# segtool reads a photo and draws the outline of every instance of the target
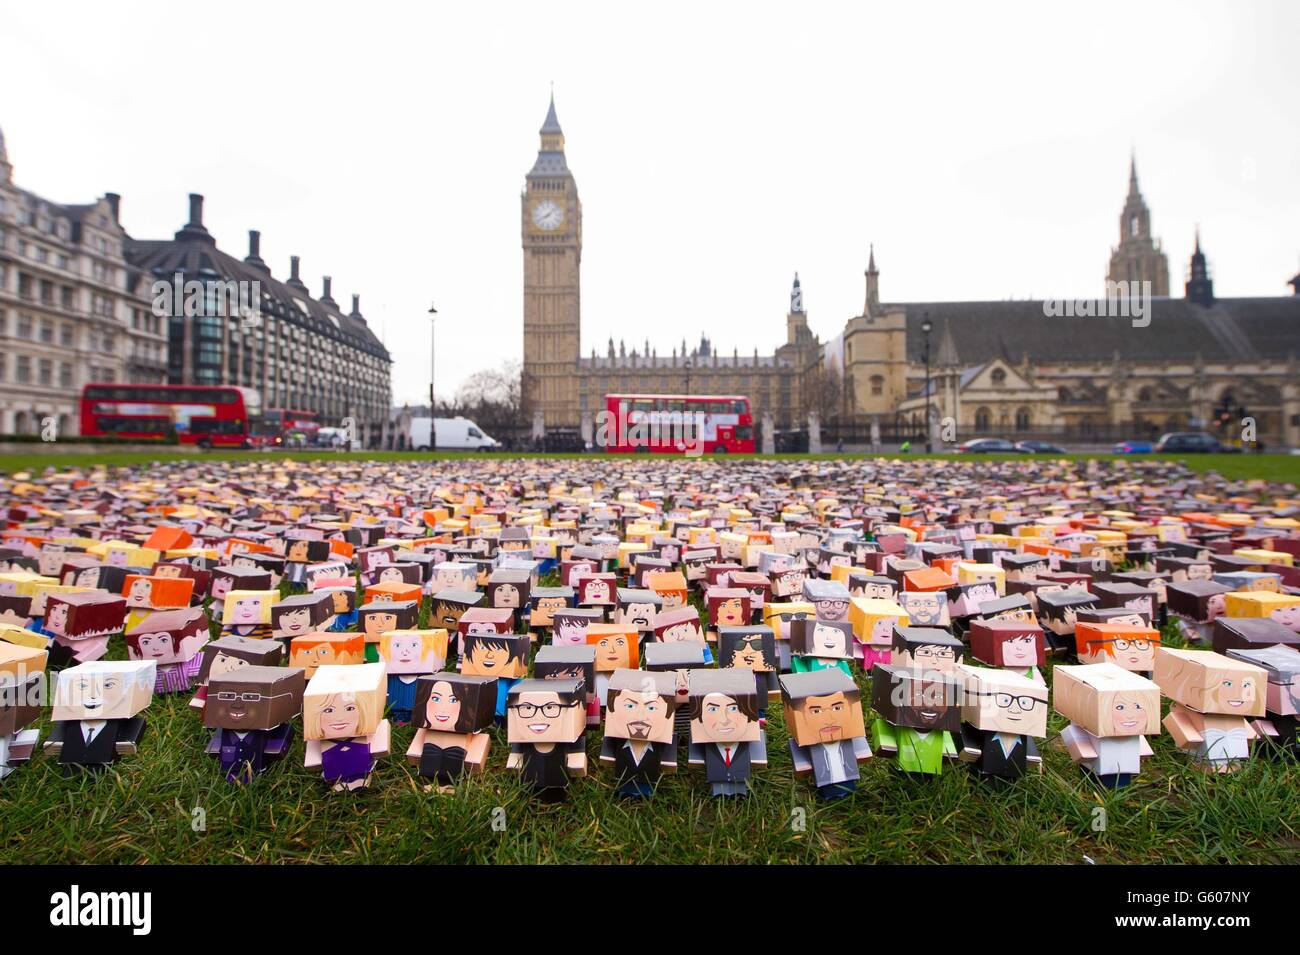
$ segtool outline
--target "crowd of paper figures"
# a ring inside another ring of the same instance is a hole
[[[1059,738],[1083,771],[1108,788],[1130,783],[1163,728],[1191,762],[1226,773],[1253,756],[1296,759],[1300,661],[1300,529],[1295,503],[1265,485],[1199,479],[1169,463],[1123,466],[1054,463],[519,461],[371,464],[339,463],[212,463],[0,477],[4,517],[0,556],[0,775],[41,752],[68,773],[97,770],[144,750],[145,715],[154,694],[191,694],[194,717],[213,732],[208,749],[230,782],[251,783],[291,749],[299,716],[306,760],[337,791],[368,785],[390,751],[390,720],[416,729],[405,758],[440,792],[486,767],[495,726],[504,725],[510,767],[548,799],[588,772],[587,734],[603,733],[599,753],[621,795],[649,796],[663,773],[697,767],[715,795],[743,795],[769,759],[765,714],[780,699],[793,767],[829,799],[852,793],[863,759],[888,756],[909,774],[938,774],[954,759],[993,783],[1040,769],[1050,705],[1069,721]],[[36,729],[48,702],[51,725],[43,742]],[[1175,632],[1194,650],[1161,646]]]

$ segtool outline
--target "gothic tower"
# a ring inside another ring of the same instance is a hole
[[[803,295],[797,272],[795,274],[790,295],[790,309],[787,315],[787,344],[792,345],[806,344],[812,340],[812,333],[808,325],[807,313],[803,301]]]
[[[1134,157],[1131,161],[1129,191],[1121,216],[1119,246],[1112,249],[1107,282],[1151,282],[1151,295],[1168,297],[1169,293],[1168,260],[1157,240],[1152,239],[1149,210],[1139,190]]]
[[[566,163],[564,140],[552,97],[546,118],[540,130],[540,148],[521,195],[521,223],[524,269],[523,362],[524,407],[534,415],[540,411],[548,428],[578,426],[579,420],[576,373],[580,351],[580,310],[581,206],[574,177]]]
[[[1201,248],[1198,228],[1195,235],[1195,249],[1190,262],[1188,279],[1185,285],[1185,295],[1186,299],[1199,305],[1206,306],[1212,305],[1214,300],[1213,283],[1209,272],[1206,258]]]

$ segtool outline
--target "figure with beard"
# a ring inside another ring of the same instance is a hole
[[[673,673],[618,669],[610,677],[606,709],[604,738],[600,754],[601,761],[612,765],[619,795],[641,799],[651,795],[663,773],[677,771],[677,749],[674,730],[674,713],[677,707],[676,681]]]
[[[825,668],[815,671],[786,674],[779,678],[787,728],[790,733],[790,747],[796,775],[810,774],[821,798],[828,801],[852,795],[860,776],[858,764],[873,754],[866,740],[865,720],[859,691],[853,679],[842,671],[834,668]]]
[[[877,750],[896,755],[899,767],[906,772],[923,775],[940,775],[945,760],[958,758],[959,754],[953,734],[960,731],[960,711],[958,707],[960,684],[952,672],[937,670],[923,671],[878,664],[872,671],[872,706],[881,716],[872,723],[872,742]]]

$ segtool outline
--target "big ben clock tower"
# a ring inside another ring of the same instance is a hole
[[[580,348],[580,303],[581,207],[574,178],[567,165],[563,137],[552,98],[540,135],[540,148],[521,197],[522,242],[524,255],[523,380],[525,408],[532,414],[543,413],[546,427],[576,427],[579,422],[577,371]]]

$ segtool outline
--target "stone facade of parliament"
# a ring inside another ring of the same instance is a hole
[[[1208,429],[1220,418],[1232,420],[1217,433],[1225,440],[1241,434],[1241,416],[1253,418],[1258,438],[1269,446],[1300,446],[1300,274],[1289,280],[1293,294],[1253,298],[1217,298],[1198,236],[1182,298],[1170,298],[1169,267],[1140,191],[1134,163],[1107,279],[1108,283],[1150,283],[1149,324],[1137,327],[1127,311],[1111,317],[1054,315],[1045,301],[882,303],[874,250],[869,257],[862,313],[847,320],[841,333],[824,343],[809,328],[796,275],[786,316],[786,340],[772,353],[717,353],[706,338],[661,353],[649,343],[613,342],[582,352],[580,329],[581,206],[553,101],[540,131],[541,145],[520,201],[524,257],[523,400],[535,432],[576,431],[589,441],[606,393],[743,394],[750,398],[756,421],[768,416],[777,429],[800,429],[815,419],[832,435],[863,435],[869,428],[888,439],[924,435],[927,413],[937,442],[942,419],[955,421],[957,440],[983,435],[1013,438],[1043,436],[1081,443],[1153,437],[1167,431]],[[927,393],[926,354],[931,367]]]

